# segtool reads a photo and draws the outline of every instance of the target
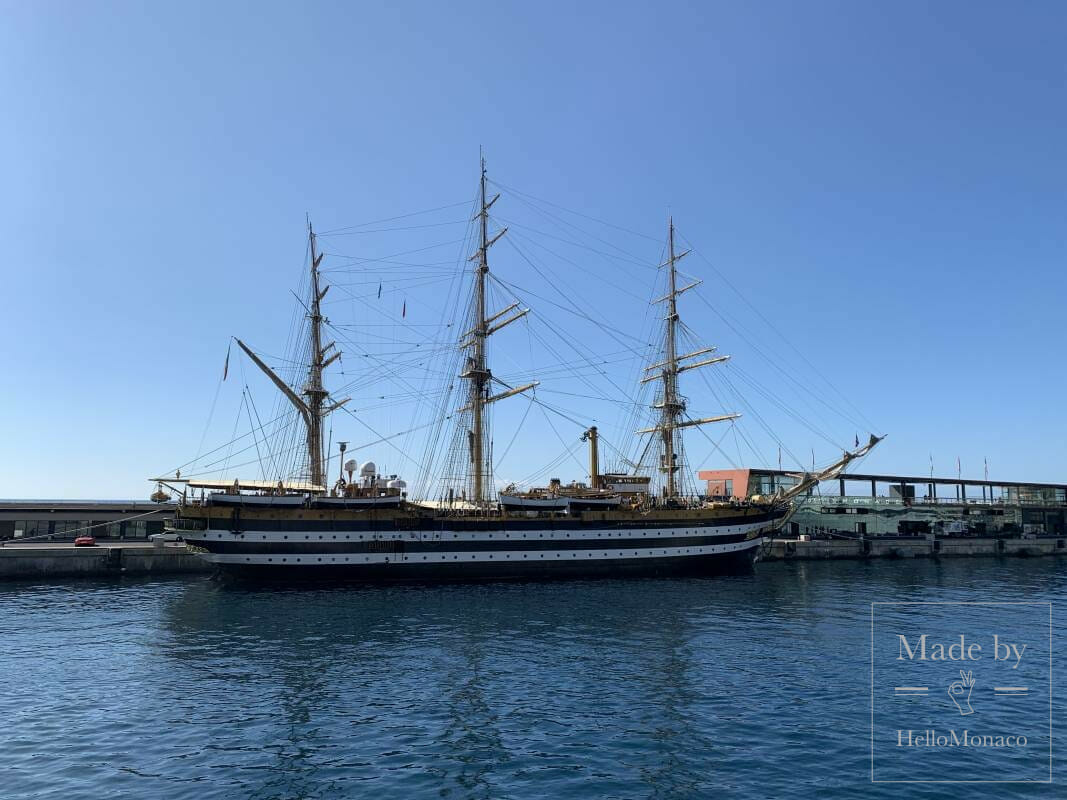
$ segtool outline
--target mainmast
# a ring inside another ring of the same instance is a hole
[[[679,460],[680,441],[677,432],[682,428],[738,418],[740,414],[729,414],[693,420],[682,420],[687,405],[678,392],[678,375],[688,370],[728,360],[730,356],[720,356],[693,363],[680,363],[696,356],[714,352],[716,348],[705,348],[679,356],[677,352],[677,329],[679,322],[677,307],[677,297],[700,284],[699,280],[678,289],[676,263],[689,254],[689,250],[679,253],[675,252],[675,230],[672,217],[669,217],[668,244],[668,260],[659,266],[668,268],[668,294],[654,302],[666,302],[664,360],[647,368],[646,371],[660,370],[659,374],[651,374],[642,379],[642,383],[660,379],[663,383],[661,401],[653,406],[660,409],[660,420],[656,427],[642,430],[637,433],[658,433],[661,441],[660,470],[665,475],[664,498],[678,497],[677,474],[682,465]]]
[[[500,196],[496,195],[490,200],[487,195],[487,176],[485,160],[482,156],[480,164],[480,210],[478,214],[481,244],[471,260],[476,261],[472,328],[461,338],[461,344],[470,349],[466,368],[461,376],[469,381],[469,400],[463,410],[471,410],[471,427],[468,433],[470,463],[472,480],[470,500],[477,505],[483,505],[487,499],[486,487],[490,480],[491,470],[487,442],[489,438],[486,410],[488,404],[520,393],[536,386],[535,382],[490,396],[489,388],[493,378],[486,359],[486,340],[490,335],[527,314],[530,309],[522,309],[504,319],[500,320],[519,306],[517,302],[490,316],[486,317],[486,284],[489,273],[488,249],[506,233],[506,227],[490,238],[489,233],[489,210]]]
[[[486,389],[491,375],[486,365],[486,348],[487,328],[485,304],[486,277],[489,271],[487,254],[490,243],[488,235],[488,210],[498,196],[487,202],[485,160],[483,156],[480,166],[480,210],[478,215],[480,230],[480,246],[476,254],[478,259],[475,278],[474,320],[473,337],[471,341],[472,352],[465,376],[469,381],[470,397],[469,402],[472,413],[472,425],[469,434],[470,458],[473,483],[471,500],[478,505],[484,501],[484,486],[490,470],[485,458],[486,429],[484,415]]]
[[[299,395],[238,338],[237,343],[252,360],[275,384],[297,409],[305,423],[308,460],[308,479],[313,486],[325,489],[325,470],[322,431],[322,418],[351,400],[346,398],[326,406],[325,402],[330,393],[323,387],[323,370],[342,355],[333,341],[322,347],[322,324],[321,303],[330,286],[320,289],[319,267],[324,255],[317,252],[316,236],[309,220],[308,231],[310,253],[311,293],[309,306],[306,306],[310,323],[310,357],[307,379]]]
[[[301,393],[306,397],[309,411],[307,437],[310,482],[317,486],[325,486],[322,439],[323,402],[329,393],[323,388],[322,375],[324,364],[324,351],[321,344],[321,329],[322,319],[320,304],[329,287],[319,292],[319,265],[323,256],[317,253],[316,238],[310,221],[308,221],[308,231],[310,252],[311,288],[310,318],[311,358],[307,381]]]

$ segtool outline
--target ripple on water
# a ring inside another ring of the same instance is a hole
[[[376,793],[386,797],[527,798],[847,797],[907,795],[869,783],[869,604],[872,599],[1065,599],[1067,584],[1056,560],[760,565],[755,575],[711,579],[285,590],[242,588],[199,579],[0,586],[0,666],[7,681],[0,703],[5,798],[47,797],[332,798]],[[963,792],[907,787],[915,796],[982,796]],[[1024,796],[1008,785],[997,796]]]

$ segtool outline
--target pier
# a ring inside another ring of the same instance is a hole
[[[762,557],[766,561],[890,558],[925,558],[989,556],[1012,557],[1067,555],[1067,539],[1061,536],[999,537],[943,536],[905,536],[885,536],[858,538],[813,538],[807,537],[774,539],[765,546]]]
[[[124,575],[150,575],[184,573],[208,573],[212,567],[181,543],[110,542],[88,547],[76,547],[71,543],[8,543],[0,548],[0,580],[71,577],[102,577]]]

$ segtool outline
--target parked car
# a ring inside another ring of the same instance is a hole
[[[165,531],[167,532],[153,534],[148,537],[149,540],[153,542],[173,542],[182,541],[181,535],[174,531]]]
[[[77,547],[96,546],[96,541],[94,537],[90,535],[82,535],[74,539],[74,546]]]

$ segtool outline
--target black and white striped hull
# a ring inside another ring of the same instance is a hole
[[[670,527],[635,527],[549,528],[521,525],[485,529],[371,530],[257,530],[251,527],[237,531],[215,528],[185,535],[188,543],[203,549],[203,555],[223,572],[260,577],[338,577],[375,581],[408,581],[577,578],[598,576],[675,575],[741,571],[750,569],[774,520],[773,514],[721,525],[681,524]]]

